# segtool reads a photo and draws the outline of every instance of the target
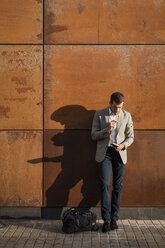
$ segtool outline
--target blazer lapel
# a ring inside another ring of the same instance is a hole
[[[105,110],[104,117],[105,115],[105,122],[106,124],[109,123],[109,108],[108,106]]]
[[[121,126],[123,117],[123,114],[122,109],[119,113],[118,122],[117,129],[117,133],[118,133]]]

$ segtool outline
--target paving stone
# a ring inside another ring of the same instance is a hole
[[[159,220],[118,220],[118,226],[119,226],[118,230],[111,231],[107,233],[102,233],[101,228],[103,223],[102,219],[98,221],[99,229],[97,232],[84,232],[72,234],[66,234],[62,232],[62,224],[60,220],[34,220],[6,219],[2,221],[6,226],[0,230],[0,248],[9,248],[13,247],[20,248],[84,248],[142,248],[165,248],[165,221]]]

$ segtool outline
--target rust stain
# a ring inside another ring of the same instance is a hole
[[[35,92],[35,90],[31,87],[27,87],[25,88],[14,88],[16,89],[18,93],[24,93],[28,91]]]
[[[10,118],[9,117],[8,115],[7,117],[7,113],[10,112],[10,108],[8,107],[0,106],[0,117]]]
[[[0,54],[3,56],[7,55],[7,53],[8,52],[4,51]]]
[[[29,70],[27,68],[23,68],[22,71],[23,72],[27,72]]]
[[[140,122],[141,120],[141,116],[140,115],[142,107],[140,106],[141,105],[137,106],[134,108],[132,112],[133,112],[132,115],[133,122]]]
[[[28,200],[28,204],[31,206],[36,206],[40,205],[40,202],[38,198],[34,197],[32,197],[32,198]]]
[[[46,34],[50,34],[56,32],[60,32],[68,29],[68,27],[66,26],[60,25],[56,25],[52,24],[54,23],[56,19],[56,15],[52,12],[51,11],[48,15],[47,14],[45,18],[46,22],[44,22],[49,24],[47,25],[46,26]]]
[[[42,0],[34,0],[38,3],[42,3]]]
[[[56,15],[52,12],[51,12],[45,16],[45,20],[46,20],[45,24],[49,23],[47,24],[51,23],[50,24],[54,23],[56,19]]]
[[[141,120],[140,116],[139,116],[136,114],[132,114],[132,118],[134,122],[140,122]]]
[[[41,49],[40,48],[36,48],[35,51],[36,52],[41,52]]]
[[[39,198],[38,200],[36,197],[32,197],[32,198],[26,200],[26,201],[23,199],[17,194],[18,195],[14,195],[6,199],[5,204],[3,205],[10,206],[36,206],[40,204]]]
[[[10,63],[16,62],[20,65],[24,65],[24,60],[22,59],[15,59],[17,60],[13,59],[10,59],[9,62]]]
[[[41,34],[36,35],[39,40],[42,40],[42,33],[39,33]]]
[[[67,26],[57,25],[49,25],[47,29],[46,33],[49,34],[56,32],[60,32],[66,30],[68,30],[68,27]]]
[[[16,59],[15,61],[20,64],[24,65],[24,60],[22,59]]]
[[[12,205],[17,206],[26,205],[26,202],[23,200],[18,196],[12,196],[6,199],[6,206],[14,206]]]
[[[10,79],[15,82],[16,82],[17,85],[26,85],[27,84],[26,80],[27,79],[22,77],[20,78],[19,78],[15,76]]]
[[[78,10],[80,14],[84,11],[86,7],[83,5],[81,4],[83,3],[79,3],[78,6]]]
[[[98,83],[106,83],[106,81],[104,80],[102,81],[95,81]]]
[[[42,101],[36,104],[37,105],[41,105],[42,103]]]
[[[118,24],[116,20],[117,20],[117,16],[116,11],[115,13],[112,9],[111,15],[109,17],[111,27],[117,32],[120,32],[120,29]]]
[[[143,55],[145,56],[145,58],[137,68],[136,79],[138,84],[142,87],[146,86],[150,87],[155,88],[157,87],[157,80],[159,80],[160,76],[163,72],[164,66],[164,52],[163,54],[159,53],[153,51],[153,53]],[[151,83],[152,81],[152,85]]]
[[[24,55],[25,53],[25,51],[20,50],[18,51],[14,51],[14,54],[19,55]]]
[[[10,145],[16,142],[16,141],[21,139],[25,141],[35,139],[36,135],[36,133],[32,131],[17,132],[9,131],[7,133],[7,138],[8,142]]]
[[[14,101],[25,102],[25,100],[28,98],[26,97],[22,98],[4,98],[4,100]]]
[[[109,4],[112,4],[117,5],[118,4],[118,0],[107,0],[108,5]]]

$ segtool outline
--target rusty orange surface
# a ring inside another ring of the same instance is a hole
[[[135,141],[130,148],[128,154],[128,163],[126,168],[124,185],[123,192],[123,196],[122,205],[127,206],[165,206],[165,176],[164,157],[165,135],[165,131],[151,131],[135,131]]]
[[[99,39],[99,43],[125,43],[129,44],[134,43],[165,43],[165,21],[164,17],[165,7],[165,1],[159,0],[133,0],[122,1],[116,0],[100,0],[100,12]]]
[[[90,131],[84,130],[53,130],[47,130],[45,132],[44,179],[44,206],[50,207],[69,206],[79,206],[83,207],[92,206],[100,206],[100,199],[99,186],[98,169],[97,164],[94,159],[95,155],[95,142],[91,141]],[[135,131],[135,141],[129,149],[128,147],[128,163],[126,166],[125,176],[123,186],[122,206],[165,206],[165,200],[164,196],[165,192],[165,178],[164,157],[165,135],[165,131]]]
[[[128,43],[126,44],[135,43],[165,43],[165,21],[164,17],[165,7],[165,2],[161,0],[145,0],[141,1],[137,0],[132,1],[132,0],[123,1],[115,0],[90,0],[92,1],[84,0],[66,0],[62,1],[58,0],[47,0],[45,3],[45,43],[50,44],[57,43],[62,44],[71,43],[75,44],[78,43],[92,43],[90,44],[99,43]]]
[[[0,46],[0,129],[38,129],[42,128],[42,46],[13,46],[15,45],[8,46]]]
[[[105,45],[85,46],[81,45],[75,46],[54,46],[49,45],[45,47],[45,86],[44,90],[45,102],[45,129],[90,129],[94,111],[108,106],[110,96],[113,92],[118,91],[122,92],[125,96],[125,101],[124,108],[132,114],[135,129],[165,129],[165,124],[164,99],[165,85],[164,81],[165,75],[165,47],[152,45],[148,46],[109,46]]]
[[[0,3],[0,43],[11,43],[9,44],[16,43],[42,43],[42,22],[43,24],[42,17],[42,0],[11,0],[13,1],[7,0],[1,0]]]
[[[0,206],[42,206],[42,142],[42,131],[0,131],[0,143],[1,141],[0,150],[0,162],[1,166],[0,181]]]
[[[98,20],[99,6],[98,1],[93,1],[95,0],[90,1],[86,0],[85,1],[75,0],[70,1],[66,0],[63,1],[59,0],[56,1],[52,0],[46,0],[45,3],[45,20],[44,18],[45,26],[45,35],[44,40],[46,44],[59,43],[59,44],[72,43],[97,43],[98,39]]]

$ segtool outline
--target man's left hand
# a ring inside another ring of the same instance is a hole
[[[120,151],[126,146],[124,144],[120,144],[119,146],[114,149],[119,152]]]

